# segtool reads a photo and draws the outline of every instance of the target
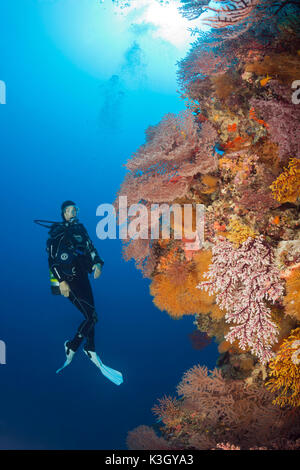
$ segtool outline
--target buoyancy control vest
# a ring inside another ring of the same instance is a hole
[[[88,250],[88,242],[89,238],[84,226],[76,221],[66,222],[57,222],[41,220],[35,220],[34,222],[45,227],[50,229],[48,233],[49,237],[46,243],[46,250],[48,254],[49,268],[50,286],[52,294],[56,295],[60,295],[59,282],[60,284],[58,269],[63,273],[65,280],[69,281],[73,279],[79,269],[91,273],[92,269],[93,261]],[[44,221],[51,224],[52,225],[45,225]]]

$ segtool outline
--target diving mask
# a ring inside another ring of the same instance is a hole
[[[68,217],[69,218],[79,217],[78,216],[79,212],[79,208],[78,206],[70,205],[71,206],[67,206],[64,212]]]

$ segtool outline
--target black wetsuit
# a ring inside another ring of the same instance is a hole
[[[49,267],[59,282],[66,281],[70,288],[69,300],[78,308],[85,318],[78,328],[76,334],[72,340],[66,345],[76,352],[84,337],[87,339],[84,349],[91,351],[95,351],[94,335],[94,328],[97,321],[93,295],[88,275],[92,270],[93,265],[99,263],[102,267],[105,263],[99,255],[92,242],[84,226],[75,218],[70,221],[53,224],[49,232],[49,238],[47,241],[47,247]]]

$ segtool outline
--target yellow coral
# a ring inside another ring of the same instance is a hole
[[[300,322],[300,267],[297,269],[291,270],[286,280],[286,295],[283,300],[285,307],[285,313],[299,320]]]
[[[273,193],[273,197],[278,201],[282,203],[289,202],[296,202],[300,194],[300,159],[292,158],[289,162],[288,166],[278,177],[271,185],[270,188]]]
[[[271,378],[266,384],[266,387],[273,392],[279,392],[279,394],[272,403],[282,407],[288,405],[295,407],[300,407],[300,369],[299,365],[300,361],[300,328],[296,328],[292,333],[282,344],[275,358],[269,362],[269,366],[271,370],[270,374]]]
[[[235,217],[231,217],[230,224],[228,225],[227,232],[226,232],[222,235],[228,239],[228,240],[232,242],[237,246],[238,246],[248,239],[250,237],[255,238],[258,234],[252,230],[249,226],[243,224]]]

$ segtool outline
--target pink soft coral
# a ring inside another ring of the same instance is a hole
[[[258,356],[262,363],[269,361],[272,356],[271,348],[278,336],[278,328],[271,320],[271,311],[264,301],[269,300],[274,302],[283,295],[284,288],[279,276],[279,270],[275,267],[273,251],[262,235],[255,239],[249,238],[237,249],[229,241],[221,241],[213,247],[213,262],[205,276],[211,280],[200,283],[197,287],[217,294],[216,301],[219,306],[227,312],[225,318],[227,322],[235,323],[236,327],[231,325],[229,333],[224,337],[231,343],[238,339],[241,349],[250,348],[252,353]]]

